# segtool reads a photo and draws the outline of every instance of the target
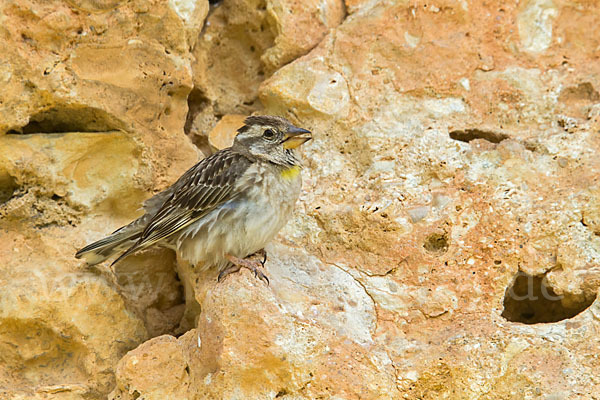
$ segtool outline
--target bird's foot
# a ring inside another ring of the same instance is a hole
[[[220,272],[218,276],[218,282],[222,281],[225,277],[232,273],[238,272],[241,268],[241,266],[232,263]]]
[[[261,270],[261,269],[266,261],[266,251],[262,249],[257,252],[243,259],[227,254],[224,257],[233,264],[222,271],[221,271],[218,277],[218,281],[220,281],[228,275],[239,271],[242,267],[250,270],[255,276],[264,281],[269,285],[269,279]]]
[[[252,254],[246,257],[246,259],[256,259],[260,260],[263,268],[267,260],[267,253],[265,249],[263,248]]]

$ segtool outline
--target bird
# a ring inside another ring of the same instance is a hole
[[[266,261],[265,245],[280,231],[290,218],[301,191],[301,176],[302,164],[294,150],[313,138],[309,130],[297,127],[281,116],[247,116],[242,127],[238,129],[231,147],[225,148],[203,159],[189,169],[170,187],[143,202],[144,215],[106,237],[82,248],[74,254],[76,258],[85,260],[88,265],[96,265],[114,256],[118,256],[111,266],[132,254],[155,245],[170,248],[178,252],[182,258],[201,270],[217,268],[219,281],[242,268],[250,269],[255,276],[269,283],[268,278],[261,270]]]

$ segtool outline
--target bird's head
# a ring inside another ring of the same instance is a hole
[[[312,138],[310,131],[294,126],[285,118],[273,116],[250,116],[244,120],[244,126],[239,129],[237,135],[234,140],[233,148],[258,158],[272,162],[276,164],[289,166],[298,164],[298,161],[294,154],[294,149],[305,143]]]

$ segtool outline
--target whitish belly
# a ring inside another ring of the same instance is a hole
[[[287,186],[275,185],[269,185],[270,182],[261,182],[252,189],[254,192],[244,198],[232,200],[207,215],[199,221],[186,228],[179,237],[177,247],[182,257],[199,268],[208,268],[216,265],[219,269],[228,265],[223,255],[228,254],[242,258],[263,248],[279,231],[285,224],[293,212],[293,208],[300,191],[300,181],[296,181],[286,182]]]

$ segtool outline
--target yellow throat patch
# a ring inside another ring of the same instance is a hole
[[[281,175],[282,178],[287,180],[291,180],[296,178],[300,174],[301,168],[300,166],[293,166],[289,168],[282,170]]]

